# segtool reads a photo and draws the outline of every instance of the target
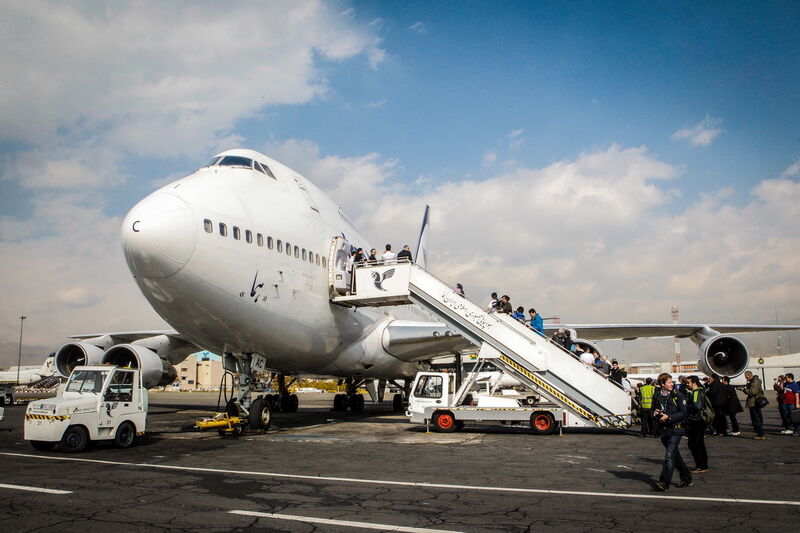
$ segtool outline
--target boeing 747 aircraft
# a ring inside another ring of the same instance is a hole
[[[280,408],[289,412],[297,408],[297,397],[288,394],[283,377],[303,374],[335,376],[346,380],[348,393],[334,397],[334,409],[361,409],[364,401],[355,389],[366,380],[393,380],[411,377],[434,357],[471,348],[471,342],[415,305],[374,308],[348,308],[331,303],[337,278],[345,275],[345,263],[352,246],[371,248],[339,206],[306,178],[278,162],[255,151],[236,149],[215,155],[206,166],[153,192],[130,210],[121,226],[125,258],[135,281],[156,312],[175,329],[168,331],[124,332],[79,336],[56,351],[56,369],[66,377],[77,364],[113,363],[141,368],[147,388],[169,384],[177,377],[173,366],[202,348],[222,355],[225,368],[236,373],[240,405],[267,423],[270,415],[269,401],[251,400],[252,393],[262,389],[254,374],[268,370],[280,374]],[[779,326],[609,325],[573,326],[585,340],[666,336],[689,336],[699,345],[701,369],[727,375],[739,375],[747,365],[748,355],[744,343],[726,333],[786,328]],[[424,243],[417,250],[418,263],[425,268]],[[395,408],[402,406],[402,397],[395,396]]]

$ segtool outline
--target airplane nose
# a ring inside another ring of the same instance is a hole
[[[157,192],[145,198],[132,208],[125,218],[122,228],[122,240],[127,263],[133,274],[143,278],[163,278],[176,273],[187,263],[193,253],[197,237],[197,222],[191,208],[180,198],[172,194],[161,192]]]

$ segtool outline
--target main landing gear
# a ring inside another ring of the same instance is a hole
[[[393,412],[404,412],[408,404],[408,400],[412,383],[411,380],[406,379],[402,386],[395,381],[391,381],[392,385],[404,392],[393,395]]]
[[[281,412],[288,413],[297,412],[299,404],[299,400],[297,394],[290,394],[288,389],[298,378],[293,378],[287,385],[286,380],[286,376],[282,375],[278,375],[276,379],[278,386],[278,393],[265,395],[266,402],[268,401],[273,412]]]
[[[357,393],[357,389],[365,384],[365,379],[347,378],[344,382],[346,386],[347,393],[339,393],[334,396],[333,411],[340,412],[346,412],[349,408],[351,412],[359,413],[364,411],[365,400],[362,394]]]

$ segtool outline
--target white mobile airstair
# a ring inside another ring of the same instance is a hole
[[[415,303],[427,309],[479,347],[481,354],[492,354],[492,362],[547,399],[599,427],[625,427],[631,424],[631,396],[617,384],[607,379],[593,367],[583,364],[576,356],[507,315],[490,313],[467,299],[458,295],[447,285],[417,265],[407,262],[388,264],[357,264],[352,266],[352,272],[339,277],[331,268],[331,303],[350,307],[399,305]]]

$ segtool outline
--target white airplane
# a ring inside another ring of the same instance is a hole
[[[204,167],[155,191],[132,208],[122,224],[122,240],[127,263],[143,295],[174,330],[80,335],[56,352],[56,368],[64,377],[78,364],[110,363],[140,367],[147,387],[169,384],[177,377],[173,365],[202,348],[222,355],[225,368],[238,373],[238,401],[248,409],[252,392],[260,390],[254,374],[266,369],[287,376],[302,374],[335,376],[346,379],[348,394],[334,396],[334,409],[363,409],[363,398],[355,391],[366,379],[388,380],[405,379],[426,368],[431,358],[472,348],[469,342],[416,306],[348,309],[331,303],[332,288],[343,275],[351,245],[370,250],[370,244],[356,229],[343,211],[312,182],[280,163],[255,151],[239,149],[219,153]],[[570,326],[588,340],[648,336],[691,336],[700,347],[700,364],[717,373],[735,375],[747,367],[748,355],[744,343],[723,333],[793,328],[777,326],[668,325]],[[418,264],[426,267],[427,210],[416,254]],[[290,396],[281,377],[281,409],[289,411],[297,408],[297,396]],[[267,402],[260,402],[253,410],[269,417]],[[402,409],[402,397],[395,395],[395,408]]]
[[[0,385],[30,385],[40,381],[48,377],[55,375],[54,360],[51,354],[40,367],[34,366],[23,366],[19,368],[19,373],[15,367],[7,371],[0,371]]]

